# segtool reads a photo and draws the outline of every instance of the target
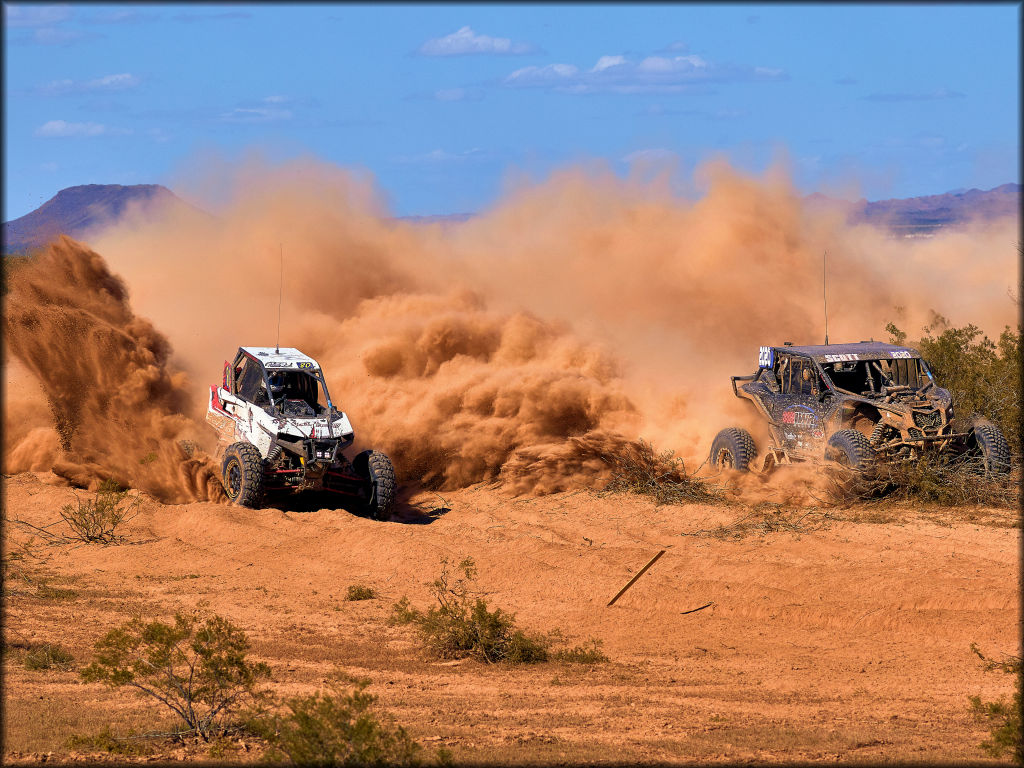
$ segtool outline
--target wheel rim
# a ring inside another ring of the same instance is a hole
[[[735,468],[735,460],[731,451],[726,448],[721,448],[718,452],[716,459],[717,466],[724,468]]]
[[[233,499],[239,495],[242,484],[242,473],[241,468],[237,460],[232,460],[229,464],[227,472],[227,481],[226,485],[229,497]]]

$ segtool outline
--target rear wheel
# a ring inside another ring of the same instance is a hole
[[[227,447],[222,464],[222,481],[228,497],[232,502],[244,507],[258,508],[263,501],[264,487],[263,461],[259,450],[252,444],[239,442]]]
[[[721,469],[734,469],[742,471],[748,471],[757,455],[757,449],[752,437],[746,430],[739,428],[726,428],[719,432],[713,442],[709,459],[712,466]]]
[[[353,462],[353,468],[368,482],[368,489],[367,510],[373,519],[382,520],[387,520],[390,516],[394,504],[396,489],[396,483],[393,465],[388,456],[380,452],[371,450],[358,454]]]
[[[826,460],[834,461],[842,465],[859,472],[865,472],[873,465],[875,457],[875,452],[868,438],[858,431],[851,429],[836,431],[829,437],[826,447],[825,456]]]
[[[999,428],[993,424],[980,424],[973,427],[968,438],[968,450],[970,455],[981,460],[984,476],[990,478],[999,478],[1007,476],[1010,471],[1010,449],[1005,437]]]

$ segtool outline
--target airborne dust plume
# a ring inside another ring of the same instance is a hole
[[[390,219],[370,184],[340,169],[304,160],[273,168],[253,162],[234,170],[232,201],[214,218],[183,208],[131,212],[116,225],[86,238],[100,257],[65,241],[12,283],[5,318],[10,350],[42,384],[58,427],[20,418],[9,403],[5,416],[8,471],[40,467],[49,458],[77,479],[118,472],[165,501],[216,495],[213,464],[179,453],[178,439],[209,441],[202,419],[207,386],[219,379],[221,363],[241,345],[273,345],[277,332],[279,247],[284,251],[281,345],[298,347],[323,363],[332,394],[353,420],[359,442],[390,453],[402,478],[441,489],[498,479],[518,491],[546,492],[598,482],[607,471],[599,456],[641,437],[682,456],[691,470],[701,463],[716,430],[751,418],[732,395],[727,376],[752,372],[758,344],[822,342],[822,252],[829,254],[829,330],[832,341],[881,338],[888,320],[914,332],[937,310],[956,323],[974,322],[992,333],[1015,320],[1016,220],[997,221],[924,240],[899,240],[869,226],[848,227],[836,211],[808,209],[781,172],[750,179],[719,163],[699,171],[707,193],[696,203],[674,197],[658,184],[645,185],[594,170],[567,170],[538,185],[512,191],[496,207],[461,225],[419,224]],[[40,301],[77,307],[101,323],[89,329],[55,318],[27,321]],[[86,387],[61,392],[59,357],[75,351],[64,364]],[[46,292],[72,274],[59,301]],[[67,436],[69,413],[88,412]],[[120,432],[103,428],[133,413]]]

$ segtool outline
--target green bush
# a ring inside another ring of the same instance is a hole
[[[924,337],[909,344],[919,351],[936,377],[938,385],[949,390],[953,398],[955,421],[959,429],[966,430],[978,415],[991,421],[1001,429],[1015,455],[1021,452],[1020,431],[1021,371],[1020,328],[1015,331],[1006,326],[996,341],[992,341],[976,326],[972,324],[957,328],[951,326],[948,319],[934,313],[932,319],[923,330]],[[908,334],[890,322],[886,328],[892,343],[907,344]]]
[[[1016,764],[1024,766],[1024,743],[1022,743],[1022,700],[1021,696],[1023,671],[1021,657],[1011,657],[1008,661],[998,662],[987,659],[973,643],[970,649],[986,663],[986,669],[997,669],[1015,675],[1015,692],[1009,703],[1003,696],[997,701],[982,702],[979,696],[969,697],[972,710],[978,719],[987,721],[990,727],[990,738],[979,745],[989,755],[998,758],[1009,752]]]
[[[155,621],[147,623],[136,618],[111,631],[96,643],[96,660],[82,671],[82,678],[88,682],[102,682],[113,688],[131,687],[141,694],[155,698],[179,716],[190,731],[207,741],[220,726],[222,719],[248,701],[258,697],[257,683],[271,674],[266,664],[250,662],[247,658],[249,643],[244,633],[221,616],[210,615],[203,618],[177,613],[172,624]]]
[[[542,662],[548,659],[549,640],[542,636],[528,634],[515,627],[515,616],[498,608],[489,610],[486,600],[472,594],[470,587],[478,574],[472,558],[465,558],[458,566],[458,574],[454,575],[450,572],[447,559],[442,559],[442,572],[430,587],[439,604],[425,613],[413,608],[405,596],[394,606],[391,622],[397,624],[412,624],[417,627],[430,651],[440,658],[453,659],[470,657],[488,663],[503,662],[518,664]]]
[[[137,515],[140,499],[137,495],[131,496],[110,479],[102,483],[94,499],[84,501],[76,496],[76,504],[64,505],[59,514],[71,530],[71,539],[89,543],[110,544],[120,539],[117,530],[120,525],[129,521]]]
[[[346,600],[351,601],[357,601],[374,599],[378,597],[376,591],[371,587],[360,585],[349,585],[347,592]]]
[[[421,748],[410,738],[402,727],[382,719],[371,709],[377,698],[365,691],[368,680],[355,681],[354,689],[346,692],[332,686],[330,693],[315,693],[309,696],[288,699],[283,705],[288,712],[254,718],[248,725],[250,730],[266,740],[270,746],[266,757],[271,760],[287,760],[296,765],[307,766],[358,766],[419,765]]]
[[[963,456],[949,458],[941,454],[925,453],[915,459],[890,463],[879,463],[867,472],[858,475],[842,468],[828,468],[829,476],[835,483],[830,489],[832,498],[854,497],[866,500],[883,499],[887,502],[903,500],[952,506],[973,505],[1013,508],[1018,504],[1019,492],[1014,476],[1003,479],[985,478],[981,460]]]
[[[57,644],[46,643],[31,647],[26,655],[24,662],[25,668],[29,670],[67,669],[73,664],[74,658],[68,650]]]
[[[554,660],[566,663],[576,663],[585,664],[606,663],[610,661],[609,657],[601,650],[602,641],[597,639],[591,639],[582,644],[568,649],[557,650],[553,655]]]

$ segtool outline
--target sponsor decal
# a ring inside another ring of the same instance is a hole
[[[285,361],[269,361],[264,364],[268,368],[289,368],[294,366],[294,363]]]
[[[825,362],[848,362],[857,361],[860,359],[859,354],[853,353],[848,354],[828,354],[824,355]]]
[[[774,349],[769,346],[760,346],[758,362],[760,368],[772,368],[774,365]]]
[[[298,368],[303,369],[314,369],[315,365],[311,362],[298,362]]]
[[[782,415],[782,423],[789,425],[801,430],[809,430],[815,427],[817,420],[813,411],[804,406],[795,406],[784,411]]]
[[[907,359],[911,358],[912,356],[910,352],[905,350],[900,350],[898,351],[891,351],[890,354],[892,358]]]

